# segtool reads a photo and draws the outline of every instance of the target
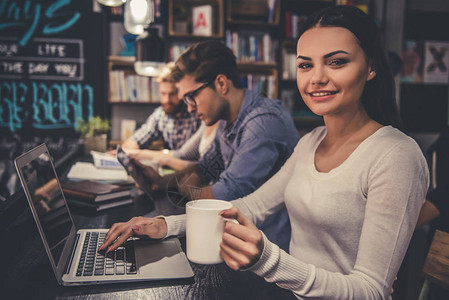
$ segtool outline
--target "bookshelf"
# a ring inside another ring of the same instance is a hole
[[[279,66],[276,60],[276,42],[272,40],[269,34],[249,33],[241,34],[241,32],[233,32],[227,31],[226,45],[232,50],[238,61],[238,67],[240,71],[243,85],[247,88],[255,90],[271,98],[278,98],[278,82],[279,78],[278,71]]]
[[[167,56],[167,61],[174,61],[191,45],[202,40],[215,39],[224,42],[236,55],[243,85],[271,98],[280,99],[290,110],[298,127],[303,126],[309,128],[314,124],[319,123],[321,119],[315,119],[300,98],[296,85],[296,41],[293,37],[301,19],[313,12],[326,6],[335,5],[335,1],[260,0],[169,0],[162,3],[161,12],[158,22],[163,28],[163,38],[166,42]],[[139,107],[147,107],[143,103],[157,104],[157,96],[143,97],[144,101],[124,96],[117,97],[117,91],[111,89],[112,84],[120,86],[114,78],[118,73],[123,78],[128,76],[132,79],[135,74],[133,68],[134,57],[126,57],[110,56],[108,62],[108,78],[111,84],[108,90],[108,101],[112,109],[111,115],[115,116],[123,114],[130,116],[132,111],[140,110]],[[204,13],[206,20],[210,20],[210,33],[205,35],[195,33],[194,28],[194,9],[205,7]],[[287,12],[292,16],[290,21],[286,21]],[[149,82],[151,92],[157,90]],[[292,27],[286,31],[287,26]]]
[[[270,98],[277,98],[278,92],[278,66],[276,63],[254,62],[241,62],[237,64],[241,75],[242,82],[246,88],[257,91],[262,94],[267,96]]]
[[[273,98],[278,98],[278,70],[279,66],[277,62],[277,39],[272,37],[274,33],[265,30],[269,12],[266,0],[252,0],[248,1],[234,0],[194,0],[180,1],[168,0],[168,34],[169,44],[167,57],[172,61],[176,60],[184,50],[194,43],[206,39],[213,39],[224,40],[227,46],[232,49],[237,58],[239,70],[241,71],[242,81],[245,87],[254,88]],[[212,34],[205,36],[195,34],[193,30],[194,23],[193,16],[193,11],[196,6],[212,6]],[[272,2],[276,4],[272,20],[268,25],[275,29],[279,23],[280,5],[280,0]],[[242,25],[246,28],[249,23],[251,31],[240,30]],[[227,11],[225,24],[225,2]],[[246,21],[251,18],[251,22]]]
[[[108,60],[108,102],[116,104],[123,103],[143,104],[152,103],[159,103],[158,89],[158,85],[154,78],[137,75],[134,70],[134,65],[135,57],[110,56]]]
[[[175,61],[182,53],[185,50],[194,43],[202,40],[213,39],[223,40],[224,32],[224,0],[184,0],[182,1],[168,0],[168,18],[167,29],[168,39],[168,51],[167,55],[168,61]],[[196,20],[194,20],[194,11],[200,9],[200,13]],[[197,22],[201,30],[195,31],[195,21]]]
[[[232,50],[237,59],[243,85],[247,88],[258,91],[258,92],[271,98],[278,98],[279,90],[279,64],[277,59],[278,55],[278,40],[277,38],[280,19],[280,14],[281,0],[268,1],[266,0],[227,0],[226,19],[225,42],[228,47]]]
[[[121,134],[122,120],[134,120],[137,124],[136,129],[140,126],[159,104],[159,98],[158,85],[153,78],[138,76],[134,70],[134,65],[135,58],[130,56],[108,56],[108,85],[107,100],[110,106],[111,132],[111,140],[116,144],[120,143]],[[134,91],[132,94],[130,91]]]

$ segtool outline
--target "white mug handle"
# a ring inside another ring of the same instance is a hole
[[[221,217],[227,222],[229,222],[227,221],[232,222],[236,224],[239,224],[239,222],[235,219]]]

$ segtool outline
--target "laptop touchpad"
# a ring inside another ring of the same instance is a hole
[[[141,274],[146,273],[154,274],[160,278],[166,276],[169,278],[176,277],[183,277],[187,274],[181,269],[187,268],[187,272],[190,273],[189,271],[190,267],[186,259],[184,254],[179,247],[178,241],[174,240],[152,241],[141,240],[139,241],[135,241],[136,263],[138,269]]]

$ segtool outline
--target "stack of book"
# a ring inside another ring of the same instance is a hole
[[[62,185],[65,197],[69,203],[79,208],[97,212],[110,208],[131,204],[133,203],[133,198],[131,194],[131,187],[127,186],[127,187],[111,184],[107,184],[95,181],[87,180],[81,181],[69,181],[63,184]]]

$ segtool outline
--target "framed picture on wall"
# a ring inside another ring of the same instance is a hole
[[[424,77],[424,83],[435,84],[449,84],[449,42],[427,41],[425,43],[425,54]]]

